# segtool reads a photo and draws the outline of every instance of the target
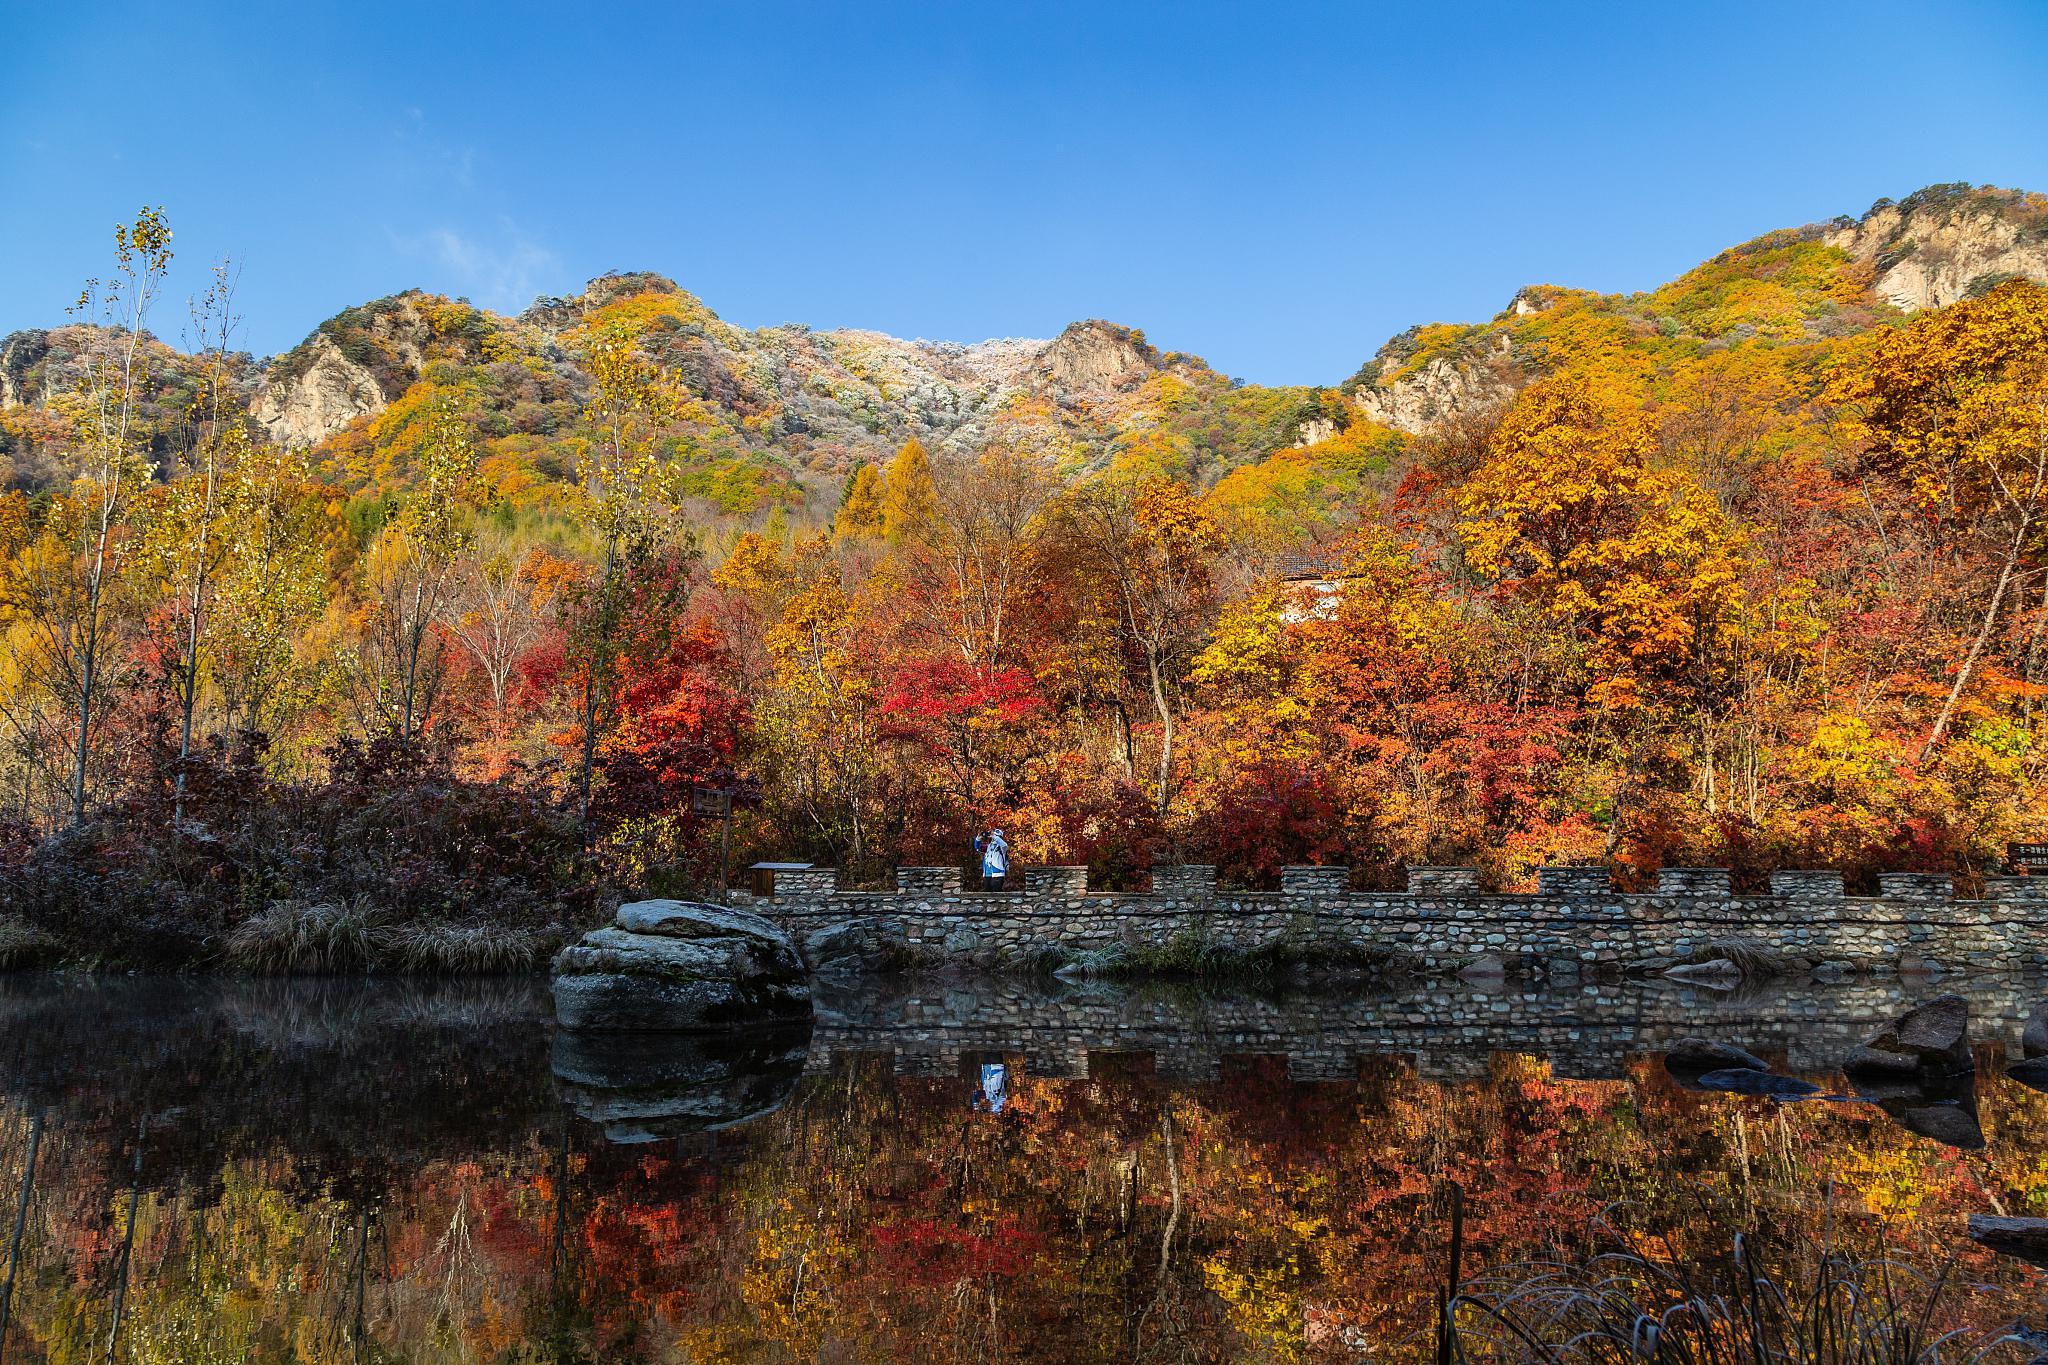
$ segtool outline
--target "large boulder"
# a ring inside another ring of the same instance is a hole
[[[811,1013],[809,984],[802,960],[788,937],[766,919],[749,912],[687,902],[652,900],[622,905],[612,926],[593,930],[558,954],[554,966],[554,993],[558,1022],[571,1031],[660,1032],[707,1032],[808,1019]]]
[[[856,977],[884,974],[899,967],[904,957],[904,948],[900,938],[892,934],[878,921],[871,919],[853,919],[828,925],[805,936],[801,953],[815,974]]]
[[[1975,1069],[1968,1038],[1969,1004],[1961,995],[1946,994],[1913,1009],[1849,1054],[1843,1069],[1852,1074],[1884,1076],[1933,1076],[1965,1074]]]
[[[2035,1007],[2025,1024],[2021,1041],[2021,1050],[2024,1058],[2029,1059],[2048,1057],[2048,1002]]]

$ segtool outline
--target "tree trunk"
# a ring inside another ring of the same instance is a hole
[[[2019,556],[2032,525],[2032,517],[2023,519],[2020,529],[2013,538],[1981,625],[1963,662],[1930,734],[1915,762],[1924,763],[1943,737],[1961,695],[1968,683],[1992,633],[2003,598],[2012,581]]]
[[[1162,728],[1158,775],[1157,815],[1161,821],[1165,820],[1170,802],[1170,785],[1174,739],[1174,726],[1171,708],[1165,695],[1159,656],[1157,650],[1147,649],[1147,662],[1151,693]]]

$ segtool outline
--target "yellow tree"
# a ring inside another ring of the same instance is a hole
[[[859,666],[855,610],[842,585],[839,570],[821,535],[796,546],[790,577],[795,585],[766,641],[775,674],[762,720],[765,740],[783,779],[775,787],[792,808],[793,824],[809,829],[845,865],[859,865],[867,852],[869,807],[876,769],[874,737],[875,684]]]
[[[457,563],[470,540],[468,520],[478,456],[468,422],[451,396],[443,395],[428,408],[412,483],[396,514],[373,547],[368,562],[371,599],[367,658],[372,703],[379,718],[402,741],[411,742],[429,722],[444,670],[440,638],[434,628],[444,614],[454,582]]]
[[[1164,821],[1172,802],[1180,672],[1208,632],[1217,602],[1212,566],[1221,546],[1220,531],[1204,506],[1184,484],[1166,477],[1123,477],[1114,471],[1077,491],[1061,509],[1060,551],[1073,561],[1087,587],[1106,601],[1120,639],[1137,657],[1160,733],[1156,770],[1156,811]]]
[[[882,479],[874,465],[863,461],[853,472],[848,481],[842,503],[834,519],[833,530],[835,539],[843,543],[879,538],[884,534],[885,520]]]
[[[71,450],[71,485],[46,522],[66,544],[70,568],[57,591],[42,594],[45,610],[38,613],[43,655],[72,705],[74,720],[70,795],[73,824],[83,823],[87,811],[90,744],[93,728],[103,712],[107,685],[111,592],[134,550],[127,523],[135,498],[151,476],[145,452],[142,409],[152,369],[147,323],[171,260],[171,232],[161,209],[143,208],[132,223],[115,229],[115,269],[108,278],[89,280],[72,312],[95,326],[73,404],[75,437]]]
[[[679,506],[680,477],[672,457],[671,438],[678,424],[702,419],[702,407],[685,399],[661,369],[642,356],[629,320],[600,326],[586,340],[586,363],[594,385],[583,414],[590,429],[580,448],[577,472],[597,542],[596,574],[574,599],[568,654],[581,674],[581,752],[577,783],[581,818],[588,832],[594,771],[600,739],[616,719],[616,683],[634,647],[655,647],[642,625],[658,625],[683,585],[672,576],[663,583],[654,572],[668,551],[689,549]]]
[[[304,635],[324,608],[328,591],[327,553],[331,526],[304,451],[266,445],[249,448],[234,464],[224,500],[233,509],[232,550],[218,571],[210,665],[220,699],[224,727],[231,733],[273,732],[304,691]]]
[[[1846,407],[1846,432],[1859,443],[1865,464],[1907,481],[1915,498],[1952,536],[1984,553],[1993,567],[1977,583],[1982,596],[1971,604],[1974,625],[1948,692],[1919,753],[1922,760],[1941,743],[2000,620],[2038,556],[2044,511],[2048,509],[2048,288],[2013,280],[1982,297],[1920,314],[1904,327],[1878,334],[1859,363],[1840,368],[1829,394]],[[2039,628],[2028,664],[2038,652]]]
[[[883,506],[883,535],[893,545],[900,545],[925,534],[937,517],[937,496],[929,456],[921,443],[913,439],[905,443],[889,463],[884,481]]]
[[[225,259],[213,268],[211,286],[192,305],[192,320],[203,363],[199,390],[186,417],[188,440],[181,464],[162,491],[144,537],[145,560],[154,576],[156,592],[172,616],[171,682],[180,710],[173,825],[181,825],[196,710],[212,644],[210,632],[222,570],[234,547],[242,513],[233,496],[250,449],[248,431],[231,387],[229,344],[239,320],[233,312],[234,271]]]
[[[1652,468],[1653,430],[1632,392],[1594,379],[1564,377],[1533,386],[1521,396],[1496,431],[1485,459],[1460,491],[1461,535],[1468,567],[1507,598],[1532,607],[1576,643],[1585,663],[1585,700],[1635,728],[1638,738],[1671,728],[1691,734],[1698,747],[1699,782],[1709,810],[1716,804],[1715,718],[1738,684],[1735,663],[1742,636],[1745,567],[1742,534],[1688,473]],[[1631,776],[1642,776],[1645,755],[1639,751],[1628,764]]]

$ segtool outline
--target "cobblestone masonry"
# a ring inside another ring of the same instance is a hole
[[[1542,867],[1534,894],[1485,894],[1471,868],[1410,868],[1406,892],[1352,891],[1346,867],[1289,867],[1275,892],[1219,889],[1212,866],[1157,868],[1149,893],[1088,892],[1085,868],[1023,868],[1022,889],[992,894],[964,888],[960,868],[902,867],[892,891],[845,891],[830,867],[779,871],[772,897],[734,896],[799,937],[847,920],[864,920],[928,958],[985,968],[1026,959],[1047,950],[1071,953],[1112,946],[1163,946],[1184,935],[1243,950],[1282,944],[1300,951],[1394,953],[1424,972],[1452,972],[1491,954],[1514,972],[1607,974],[1692,956],[1722,940],[1742,938],[1828,975],[1930,965],[1953,970],[2025,972],[2048,968],[2048,878],[1988,877],[1982,898],[1961,898],[1948,876],[1886,874],[1876,897],[1846,896],[1839,872],[1774,872],[1769,895],[1734,895],[1725,868],[1665,868],[1648,894],[1619,894],[1603,867]]]
[[[1025,979],[977,976],[960,980],[821,985],[806,1070],[823,1071],[848,1057],[885,1057],[899,1074],[971,1076],[974,1062],[1001,1059],[1019,1062],[1029,1075],[1075,1078],[1122,1066],[1183,1080],[1213,1079],[1253,1059],[1279,1060],[1293,1079],[1348,1080],[1377,1057],[1405,1058],[1427,1077],[1483,1077],[1493,1052],[1542,1055],[1565,1077],[1619,1078],[1632,1058],[1660,1052],[1680,1037],[1698,1034],[1753,1050],[1799,1074],[1825,1076],[1837,1070],[1850,1049],[1909,1007],[1943,991],[1959,991],[1972,1002],[1972,1038],[2017,1057],[2021,1031],[2040,989],[2023,977],[1977,976],[1934,983],[1903,976],[1829,985],[1801,981],[1727,993],[1660,980],[1541,987],[1445,982],[1440,987],[1378,992],[1304,992],[1280,998],[1198,994],[1171,988],[1040,985]]]

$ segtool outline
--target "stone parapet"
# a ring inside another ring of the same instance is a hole
[[[1879,895],[1883,898],[1897,900],[1948,900],[1954,896],[1954,878],[1949,873],[1885,873],[1878,876]]]
[[[1479,870],[1474,867],[1436,866],[1411,866],[1406,869],[1406,884],[1408,892],[1413,895],[1478,894],[1483,890]]]
[[[1658,871],[1655,891],[1660,895],[1709,895],[1726,897],[1732,894],[1731,873],[1727,868],[1665,867]]]
[[[1348,866],[1336,865],[1302,865],[1284,867],[1281,872],[1281,891],[1284,896],[1340,896],[1349,890],[1350,870]]]
[[[1554,896],[1589,895],[1610,895],[1614,889],[1610,870],[1604,865],[1581,866],[1559,865],[1541,867],[1537,870],[1539,894]]]
[[[1159,865],[1152,869],[1151,894],[1179,897],[1214,897],[1218,883],[1215,865]]]
[[[963,888],[964,871],[960,866],[905,866],[897,869],[897,888],[901,894],[936,894],[959,893]]]
[[[1042,866],[1026,868],[1024,886],[1027,893],[1055,896],[1083,895],[1088,889],[1088,870],[1085,865],[1077,866]]]
[[[1766,895],[1731,895],[1727,869],[1664,868],[1653,892],[1617,892],[1604,866],[1539,868],[1535,893],[1488,894],[1471,868],[1411,868],[1406,891],[1353,890],[1343,865],[1284,868],[1278,892],[1220,888],[1212,866],[1160,867],[1146,892],[1089,891],[1083,867],[1022,868],[1002,894],[985,894],[957,868],[901,868],[892,891],[841,890],[833,868],[778,869],[772,896],[736,898],[802,937],[833,924],[862,919],[927,961],[978,966],[1032,963],[1098,950],[1160,946],[1190,937],[1238,950],[1282,947],[1312,957],[1392,959],[1426,974],[1450,974],[1483,957],[1497,957],[1513,972],[1554,977],[1652,972],[1701,957],[1770,958],[1827,975],[1863,971],[2045,970],[2048,952],[2048,878],[1990,878],[1983,899],[1960,899],[1946,875],[1886,874],[1880,897],[1846,897],[1839,872],[1777,872]]]
[[[1772,896],[1788,899],[1815,899],[1838,900],[1845,896],[1843,873],[1831,870],[1780,870],[1771,873],[1770,884]]]

